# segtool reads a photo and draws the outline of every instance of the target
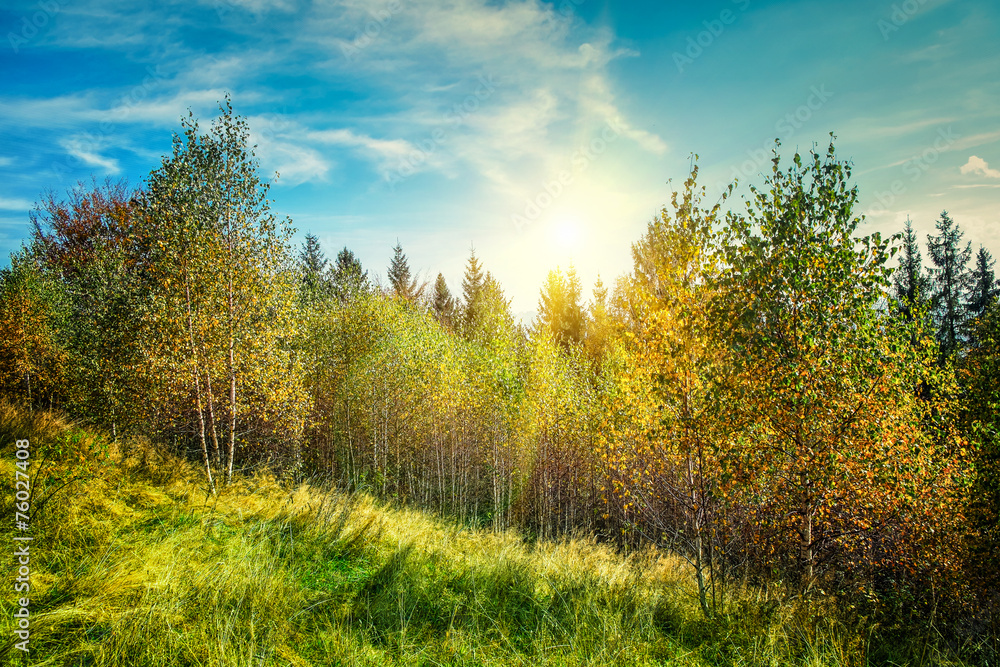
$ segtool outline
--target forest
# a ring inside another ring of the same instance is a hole
[[[531,542],[588,536],[624,554],[651,548],[683,558],[705,620],[736,612],[746,586],[774,587],[789,599],[824,600],[877,626],[882,643],[927,641],[977,663],[994,664],[1000,645],[1000,439],[1000,287],[989,252],[965,239],[959,223],[944,211],[924,243],[909,223],[891,238],[865,233],[850,163],[838,157],[834,146],[784,157],[777,142],[768,172],[738,201],[734,188],[711,194],[698,184],[698,164],[632,247],[633,271],[586,291],[573,268],[552,270],[540,290],[537,317],[529,325],[516,321],[502,287],[471,248],[458,295],[440,273],[432,282],[415,275],[400,244],[380,280],[347,247],[327,258],[313,234],[299,247],[291,220],[276,218],[249,139],[249,125],[226,101],[207,130],[189,114],[163,162],[138,186],[109,181],[44,195],[31,217],[31,237],[0,274],[0,400],[25,410],[53,410],[119,440],[136,437],[197,464],[205,497],[217,497],[241,477],[264,467],[291,483],[309,480],[490,531],[515,531]]]

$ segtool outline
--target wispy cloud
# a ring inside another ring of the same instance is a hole
[[[448,175],[471,169],[500,192],[524,189],[517,184],[534,181],[552,169],[552,162],[572,153],[581,136],[614,119],[627,137],[645,151],[659,155],[666,151],[667,143],[653,132],[633,125],[616,102],[608,66],[615,60],[639,55],[634,49],[618,46],[613,32],[560,14],[555,6],[531,0],[498,4],[486,0],[416,1],[400,4],[374,0],[357,0],[316,9],[303,36],[330,54],[325,66],[340,76],[364,73],[366,83],[379,89],[379,95],[403,101],[407,107],[369,121],[383,131],[368,132],[363,119],[355,129],[317,130],[312,134],[316,141],[357,149],[379,164],[381,172],[394,160],[404,159],[437,131],[441,137],[433,151],[426,151],[414,171],[435,170]],[[472,101],[469,96],[485,78],[491,82],[489,95]],[[470,101],[474,102],[456,117],[454,110]]]
[[[61,142],[63,147],[69,155],[79,160],[88,166],[102,169],[105,173],[113,175],[118,174],[121,170],[117,160],[102,156],[98,151],[98,143],[87,137],[75,136]]]
[[[17,198],[0,197],[0,209],[5,210],[29,210],[35,206],[32,202],[25,199]]]

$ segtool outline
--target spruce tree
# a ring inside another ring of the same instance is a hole
[[[919,309],[921,303],[927,299],[930,286],[930,281],[923,271],[919,246],[916,235],[913,229],[911,220],[907,218],[902,239],[903,241],[901,258],[893,277],[893,294],[895,306],[907,322],[913,322],[916,317],[915,311]]]
[[[582,287],[574,267],[570,268],[565,276],[560,270],[550,272],[540,294],[539,304],[538,327],[543,331],[547,331],[555,341],[565,348],[582,341],[584,333],[585,317],[581,299]]]
[[[331,279],[333,292],[338,299],[343,302],[351,300],[359,295],[367,293],[370,289],[367,273],[363,268],[361,263],[354,253],[345,246],[338,254],[336,260]]]
[[[931,260],[934,266],[931,270],[931,305],[942,355],[946,357],[959,352],[963,344],[967,311],[963,301],[971,287],[971,274],[967,268],[972,255],[971,243],[961,244],[963,233],[945,210],[936,224],[938,236],[928,235],[928,247]]]
[[[436,318],[444,327],[451,328],[453,325],[455,306],[455,301],[450,292],[443,274],[439,273],[435,281],[431,307]]]
[[[424,286],[419,285],[417,278],[412,277],[407,258],[402,249],[401,245],[397,239],[397,244],[393,247],[394,255],[388,268],[388,277],[393,295],[411,303],[415,303],[423,292]]]
[[[481,299],[485,282],[482,265],[477,257],[473,246],[470,250],[470,255],[466,267],[462,285],[463,291],[462,309],[460,318],[462,329],[467,338],[471,337],[471,332],[475,331],[482,317],[482,308]]]
[[[971,275],[971,288],[966,304],[969,320],[979,319],[1000,292],[993,268],[995,263],[990,253],[981,245],[976,256],[976,264]]]
[[[322,250],[317,236],[307,232],[302,248],[299,253],[299,265],[302,276],[302,287],[301,291],[303,299],[307,301],[315,301],[328,293],[330,285],[325,273],[329,262]]]

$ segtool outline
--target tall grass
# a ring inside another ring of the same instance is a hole
[[[208,496],[196,468],[143,442],[114,443],[47,413],[28,413],[0,404],[1,483],[5,518],[13,515],[13,438],[31,438],[38,486],[52,497],[32,520],[31,654],[13,648],[13,593],[0,596],[0,663],[41,665],[189,666],[274,665],[868,665],[874,628],[862,618],[844,618],[833,600],[789,600],[779,591],[744,587],[725,614],[711,621],[701,618],[688,566],[678,557],[652,550],[625,556],[584,536],[555,542],[526,542],[519,534],[473,530],[412,510],[389,507],[361,494],[350,496],[306,484],[290,489],[266,474],[243,478],[216,497]],[[12,581],[15,564],[10,548],[0,554],[0,568]]]

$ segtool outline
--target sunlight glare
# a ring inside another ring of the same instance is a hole
[[[578,248],[582,239],[582,228],[579,222],[572,218],[563,218],[555,221],[551,230],[551,236],[554,246],[561,251],[572,251]]]

